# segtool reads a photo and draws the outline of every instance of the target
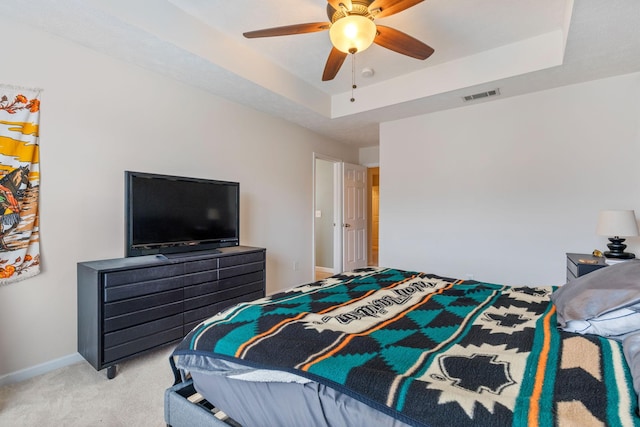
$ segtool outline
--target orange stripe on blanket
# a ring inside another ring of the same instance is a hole
[[[381,323],[368,330],[358,333],[349,335],[343,342],[325,354],[318,357],[315,361],[311,361],[303,366],[301,369],[307,372],[311,366],[320,362],[334,355],[348,344],[355,337],[368,335],[394,322],[403,317],[410,312],[423,305],[431,299],[435,294],[440,294],[445,290],[451,288],[454,284],[460,281],[456,281],[426,296],[421,302],[410,307],[406,310],[396,316]]]
[[[547,314],[543,320],[543,344],[535,376],[535,380],[531,398],[530,399],[530,409],[528,419],[528,427],[537,427],[539,423],[540,408],[539,404],[544,382],[544,375],[548,361],[550,348],[551,334],[550,321],[552,316],[555,312],[555,305],[551,309]]]
[[[240,358],[245,349],[253,343],[274,333],[288,323],[294,322],[307,315],[309,312],[302,312],[294,317],[283,320],[266,331],[258,335],[256,335],[246,342],[239,346],[234,356]],[[377,290],[371,290],[359,298],[347,301],[327,308],[319,312],[320,315],[348,304],[354,303],[352,302],[358,301],[367,297]],[[380,289],[390,289],[415,278],[416,275],[391,284],[385,288]]]

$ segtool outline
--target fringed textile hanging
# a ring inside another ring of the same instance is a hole
[[[39,89],[30,89],[0,84],[0,285],[8,284],[34,276],[40,272],[39,225],[38,203],[40,178],[38,133],[39,129],[40,93]]]

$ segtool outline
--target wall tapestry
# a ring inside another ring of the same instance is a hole
[[[0,285],[8,284],[34,276],[40,272],[38,199],[39,201],[39,153],[38,132],[39,128],[40,94],[39,89],[28,89],[0,84]]]

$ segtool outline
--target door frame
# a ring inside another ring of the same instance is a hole
[[[334,188],[333,195],[334,202],[333,223],[333,274],[342,272],[342,236],[342,225],[343,195],[342,160],[314,152],[313,155],[313,186],[312,207],[311,211],[312,219],[311,223],[312,227],[311,233],[312,239],[312,281],[315,281],[316,255],[315,222],[317,181],[316,180],[316,161],[321,160],[333,163]]]

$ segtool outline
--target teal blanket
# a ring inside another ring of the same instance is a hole
[[[223,359],[255,368],[287,371],[331,386],[408,424],[419,426],[512,425],[524,426],[589,425],[594,424],[640,426],[636,397],[620,343],[596,336],[581,336],[556,329],[555,306],[549,301],[553,287],[514,287],[470,281],[460,281],[423,273],[381,268],[368,268],[335,276],[252,302],[234,306],[204,322],[188,334],[173,354]]]

